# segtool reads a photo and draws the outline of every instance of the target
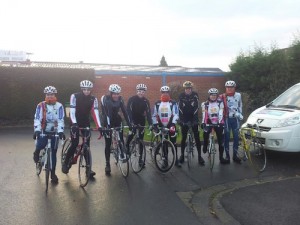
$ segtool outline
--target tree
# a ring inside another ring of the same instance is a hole
[[[158,66],[164,67],[168,67],[168,65],[166,61],[164,56],[163,55],[160,61],[160,65]]]

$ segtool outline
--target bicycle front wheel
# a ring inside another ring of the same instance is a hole
[[[175,148],[173,144],[168,140],[164,140],[164,142],[158,144],[155,150],[154,161],[157,168],[157,169],[163,173],[165,173],[169,171],[173,166],[175,161]]]
[[[215,160],[215,156],[216,152],[215,147],[214,139],[215,138],[211,137],[210,136],[209,141],[208,155],[210,170],[212,171],[214,166]]]
[[[188,168],[191,168],[192,166],[193,150],[193,146],[192,139],[189,135],[188,138],[188,140],[186,146],[187,158]]]
[[[91,153],[89,149],[90,148],[85,147],[80,155],[78,171],[78,175],[79,181],[81,187],[85,187],[88,183],[90,178],[91,168]]]
[[[145,166],[146,156],[145,146],[142,140],[139,139],[135,139],[130,145],[130,159],[132,170],[136,173],[140,173],[138,172],[142,171]]]
[[[258,172],[263,172],[266,166],[267,160],[266,156],[266,152],[261,143],[259,139],[255,138],[254,137],[252,141],[250,144],[249,152],[248,150],[247,153],[249,161],[254,169]]]
[[[118,159],[118,163],[117,163],[121,172],[123,176],[123,177],[127,177],[129,174],[129,161],[127,157],[127,154],[125,154],[125,150],[124,146],[122,142],[119,142],[118,149],[119,155],[118,153],[119,157],[122,152],[124,154],[124,158],[122,159]]]
[[[62,166],[65,161],[66,155],[66,154],[68,150],[71,145],[71,138],[69,138],[65,140],[62,148],[61,157],[61,164]]]
[[[50,173],[51,169],[50,154],[51,149],[50,151],[50,149],[46,149],[46,153],[47,155],[45,165],[45,175],[46,187],[46,191],[45,189],[46,193],[48,191],[49,181]]]

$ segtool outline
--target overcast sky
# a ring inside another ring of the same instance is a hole
[[[0,19],[1,23],[0,42],[0,50],[17,50],[34,53],[29,59],[39,61],[61,61],[76,62],[81,61],[99,63],[147,65],[158,65],[162,56],[165,55],[168,64],[190,67],[217,67],[229,72],[229,64],[232,63],[241,50],[247,51],[256,45],[268,48],[275,42],[279,48],[289,47],[295,35],[299,35],[300,29],[300,0],[294,0],[202,0],[87,0],[83,1],[71,0],[2,0],[0,4]]]

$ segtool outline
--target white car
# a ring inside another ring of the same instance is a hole
[[[259,127],[260,133],[259,131],[257,135],[266,149],[270,150],[288,152],[300,152],[300,82],[288,89],[273,101],[265,106],[257,109],[251,113],[247,120],[246,124],[257,124]]]

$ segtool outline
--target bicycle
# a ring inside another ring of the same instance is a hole
[[[122,129],[124,128],[128,128],[128,126],[123,126],[119,127],[118,127],[107,129],[105,129],[113,133],[111,134],[112,140],[111,149],[111,153],[114,157],[115,160],[115,164],[118,165],[119,168],[124,178],[125,177],[126,178],[129,174],[129,164],[128,157],[125,151],[125,147],[123,142],[121,141],[120,136],[120,131],[124,130]]]
[[[143,141],[143,140],[139,138],[140,134],[140,130],[141,128],[145,128],[144,126],[136,125],[133,127],[137,129],[134,130],[136,130],[133,138],[129,146],[129,154],[131,166],[132,170],[136,173],[138,173],[143,170],[144,167],[145,169],[146,155],[145,145]]]
[[[156,146],[160,143],[160,137],[159,133],[152,132],[154,131],[152,129],[148,135],[151,135],[149,147],[149,153],[151,157],[152,161],[154,161],[155,152],[154,148],[155,150]]]
[[[174,165],[175,161],[175,148],[173,144],[170,140],[166,139],[169,133],[169,128],[165,127],[161,127],[158,133],[154,134],[156,135],[160,135],[160,142],[155,146],[154,155],[154,161],[157,168],[157,169],[163,173],[167,173],[170,169],[171,170]],[[175,135],[173,137],[177,135],[175,133]]]
[[[90,137],[91,137],[91,131],[97,131],[97,129],[87,127],[85,128],[79,128],[80,131],[82,131],[80,136],[82,136],[82,143],[77,146],[74,155],[70,158],[69,162],[66,162],[65,161],[66,154],[69,149],[71,145],[71,137],[68,138],[65,142],[62,149],[61,157],[61,161],[62,165],[66,163],[69,168],[74,164],[77,164],[78,156],[79,158],[78,171],[78,176],[79,182],[81,187],[85,187],[88,183],[89,182],[92,165],[92,158],[90,148],[87,142]],[[77,134],[73,134],[71,135],[75,135]]]
[[[187,137],[185,151],[187,154],[187,160],[188,168],[191,168],[192,164],[192,160],[194,157],[194,147],[195,145],[191,122],[187,122],[189,123],[185,123],[182,125],[187,125],[188,127]]]
[[[266,152],[260,140],[258,135],[260,131],[258,124],[253,125],[249,124],[247,124],[247,125],[241,128],[239,132],[239,136],[240,140],[239,141],[238,154],[239,158],[245,161],[248,160],[249,163],[252,168],[257,172],[262,172],[265,170],[267,161]]]
[[[54,136],[56,139],[55,145],[56,147],[58,143],[58,139],[59,135],[56,133],[42,133],[41,132],[40,137],[47,137],[48,141],[46,147],[40,151],[39,157],[39,161],[36,164],[36,175],[37,173],[38,177],[43,169],[45,171],[45,175],[46,189],[45,188],[46,193],[48,192],[49,180],[50,175],[52,168],[52,157],[51,144],[51,140]]]
[[[215,140],[215,127],[220,127],[220,125],[218,124],[206,124],[205,128],[203,129],[210,128],[211,128],[211,131],[209,136],[208,149],[208,155],[210,170],[212,171],[214,166],[215,160],[216,151]]]

